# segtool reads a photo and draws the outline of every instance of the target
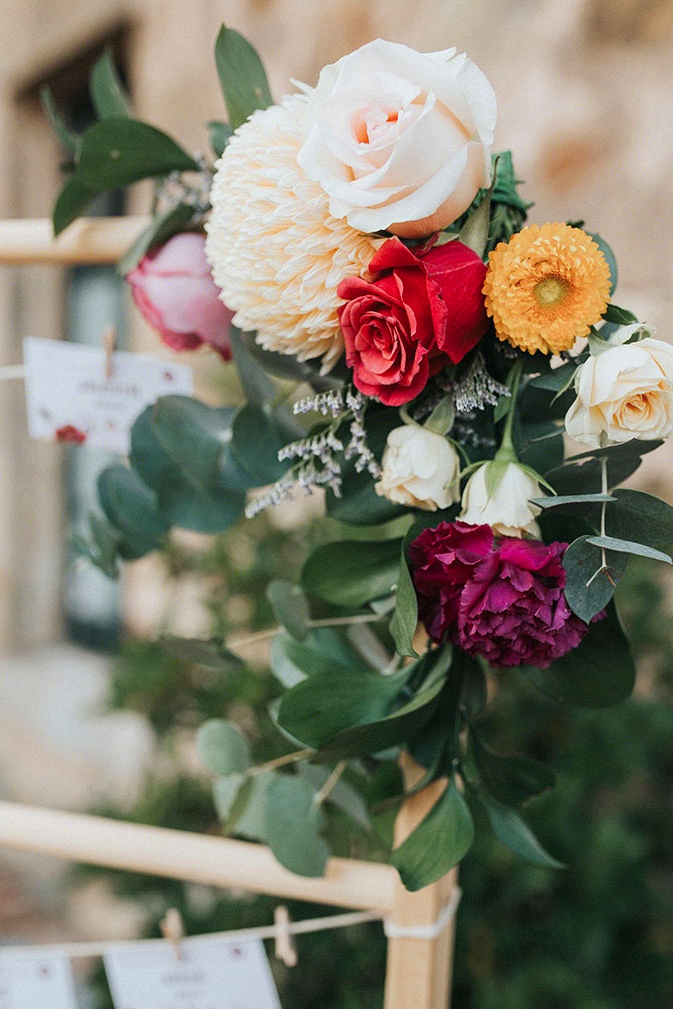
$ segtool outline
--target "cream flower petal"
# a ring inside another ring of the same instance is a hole
[[[268,350],[295,355],[299,361],[322,357],[322,371],[327,372],[343,354],[343,341],[336,311],[341,302],[336,293],[337,284],[346,277],[363,275],[382,241],[354,230],[346,221],[337,219],[329,213],[329,198],[318,183],[308,179],[296,158],[303,141],[302,124],[307,98],[294,94],[278,105],[257,112],[235,132],[218,164],[211,194],[212,214],[207,226],[206,252],[224,303],[235,312],[234,323],[242,329],[257,332],[257,341]]]

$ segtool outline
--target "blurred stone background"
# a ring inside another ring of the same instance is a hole
[[[427,51],[453,46],[468,53],[491,79],[500,107],[496,148],[512,148],[524,196],[535,200],[532,221],[582,219],[613,246],[621,270],[616,300],[656,326],[662,339],[673,338],[673,119],[669,113],[673,81],[673,6],[669,0],[360,0],[99,0],[4,0],[0,20],[0,216],[47,218],[59,186],[59,152],[39,108],[38,87],[46,81],[74,123],[86,120],[86,79],[92,63],[109,43],[130,89],[138,116],[177,136],[186,147],[205,149],[205,123],[224,114],[211,51],[222,20],[246,34],[261,52],[276,96],[292,89],[291,78],[314,84],[321,67],[377,35]],[[110,792],[129,795],[153,743],[141,718],[97,715],[108,660],[94,649],[120,621],[132,629],[150,631],[161,619],[152,559],[128,571],[119,594],[97,581],[78,581],[65,545],[70,520],[83,512],[95,464],[83,465],[59,447],[28,441],[21,382],[4,382],[0,388],[0,797],[79,808]],[[127,346],[155,349],[155,341],[129,313],[113,277],[51,268],[0,269],[0,365],[20,363],[22,338],[29,335],[84,339],[96,343],[107,320],[88,303],[100,283],[107,312],[124,314]],[[642,476],[670,498],[670,449],[648,458]],[[199,607],[188,585],[174,607],[186,624]],[[124,207],[106,207],[104,212],[144,212],[147,194],[140,186]],[[204,384],[217,365],[205,354],[198,359]],[[3,856],[11,884],[13,867],[23,862]]]

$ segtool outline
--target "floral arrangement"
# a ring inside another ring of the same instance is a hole
[[[478,806],[503,844],[538,865],[558,865],[533,836],[518,808],[553,784],[553,770],[528,757],[498,753],[484,735],[484,714],[503,677],[517,677],[559,702],[597,707],[622,701],[632,690],[635,669],[613,597],[631,554],[671,563],[673,508],[652,495],[618,487],[673,430],[673,348],[613,299],[618,271],[609,245],[581,222],[526,224],[529,205],[519,195],[510,152],[492,152],[497,100],[485,75],[454,49],[428,54],[377,39],[322,70],[318,81],[273,104],[260,58],[240,34],[222,27],[215,54],[229,119],[208,124],[216,163],[188,153],[164,133],[133,118],[108,55],[93,70],[91,90],[99,121],[80,137],[68,133],[47,92],[46,111],[70,155],[69,176],[54,209],[55,230],[63,230],[101,190],[155,178],[154,218],[121,264],[142,315],[176,351],[207,345],[238,371],[244,403],[214,408],[188,397],[164,397],[137,419],[129,459],[106,469],[99,478],[101,516],[93,516],[86,554],[106,571],[166,545],[173,525],[213,533],[303,490],[324,489],[327,514],[340,523],[341,535],[312,551],[298,585],[274,582],[268,592],[280,625],[271,647],[272,668],[284,690],[272,716],[294,750],[268,765],[255,766],[248,741],[224,719],[205,724],[198,737],[202,760],[216,773],[215,802],[227,831],[268,842],[280,861],[298,873],[319,874],[330,852],[322,830],[330,807],[379,832],[406,887],[417,889],[442,876],[470,850]],[[433,807],[412,833],[394,847],[390,819],[401,800],[435,782]],[[221,641],[171,641],[172,648],[219,669],[239,660]],[[417,773],[402,780],[397,766],[401,752]],[[584,450],[565,455],[569,439]]]

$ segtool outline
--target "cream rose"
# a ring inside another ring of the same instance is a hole
[[[406,46],[377,39],[322,70],[316,88],[310,92],[304,124],[305,140],[297,159],[309,178],[318,182],[329,196],[332,216],[346,219],[353,228],[369,233],[387,229],[403,237],[422,237],[448,226],[468,208],[479,188],[490,185],[490,149],[496,117],[496,98],[489,81],[470,59],[452,49],[434,53],[419,53]]]
[[[571,438],[592,448],[603,447],[633,439],[654,440],[665,438],[673,431],[673,346],[647,335],[637,342],[627,343],[638,332],[649,334],[650,330],[638,324],[619,328],[603,345],[598,339],[591,342],[591,357],[577,369],[574,382],[577,397],[565,416],[566,432]]]
[[[527,472],[514,462],[494,462],[481,465],[468,479],[462,498],[462,510],[459,518],[464,522],[476,525],[489,524],[497,535],[521,537],[527,535],[540,538],[540,530],[535,520],[541,509],[530,503],[530,499],[543,496],[539,483]],[[490,489],[491,481],[496,484]]]
[[[432,511],[445,508],[459,499],[458,479],[460,464],[456,450],[446,438],[425,428],[413,425],[405,425],[390,431],[382,460],[382,471],[380,480],[375,486],[376,493],[390,501],[419,509]]]

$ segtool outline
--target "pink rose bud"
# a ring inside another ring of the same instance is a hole
[[[232,359],[229,338],[232,315],[220,299],[219,290],[212,278],[205,254],[205,235],[195,232],[182,232],[172,237],[164,244],[150,251],[125,278],[131,286],[133,299],[146,321],[157,331],[168,346],[178,351],[195,349],[202,344],[210,345],[226,360]]]

